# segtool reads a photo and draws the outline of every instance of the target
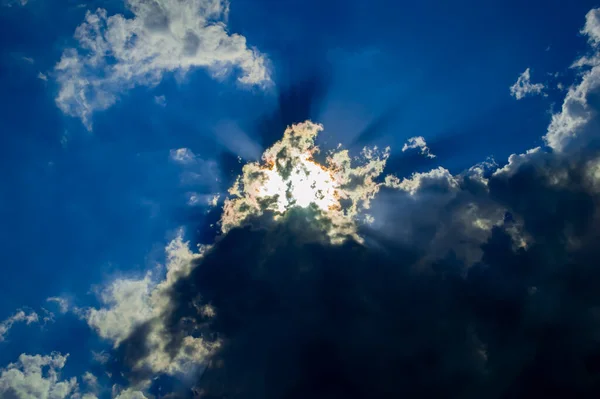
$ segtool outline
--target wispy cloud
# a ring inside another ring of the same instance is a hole
[[[166,98],[164,95],[154,96],[154,102],[158,105],[164,107],[165,107],[167,103],[166,102]]]
[[[167,72],[185,73],[196,66],[207,69],[214,78],[221,79],[233,70],[239,70],[238,82],[245,85],[264,85],[271,81],[265,57],[255,49],[249,47],[244,36],[227,32],[228,2],[221,0],[192,0],[184,2],[177,0],[166,0],[159,2],[149,2],[141,0],[128,0],[127,4],[133,15],[130,19],[120,14],[109,16],[106,10],[102,9],[87,13],[84,22],[76,29],[75,36],[79,48],[66,49],[55,68],[60,89],[55,102],[65,114],[80,118],[89,130],[92,126],[92,113],[108,109],[116,102],[120,94],[138,85],[156,86]]]
[[[61,313],[66,313],[69,311],[70,307],[68,300],[64,298],[58,297],[48,297],[46,301],[48,302],[57,304]]]
[[[545,95],[542,91],[546,88],[542,83],[531,84],[530,69],[531,68],[527,68],[518,78],[514,85],[510,86],[510,92],[512,96],[519,100],[531,95]]]
[[[171,150],[170,151],[170,158],[175,162],[182,164],[193,164],[196,160],[196,155],[188,148],[180,148]]]
[[[28,313],[22,310],[18,310],[15,314],[0,322],[0,342],[4,341],[8,333],[16,323],[24,323],[28,325],[39,322],[39,317],[37,313],[32,311]]]
[[[24,6],[28,4],[28,0],[2,0],[1,5],[7,7],[20,6]]]
[[[422,136],[416,136],[408,139],[402,148],[402,152],[412,149],[419,149],[421,154],[429,158],[435,158],[437,155],[432,154],[425,140]]]

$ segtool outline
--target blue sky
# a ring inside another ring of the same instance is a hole
[[[172,67],[159,66],[145,74],[135,60],[105,81],[100,67],[87,65],[83,72],[63,72],[58,65],[71,48],[82,57],[89,53],[73,35],[87,13],[102,7],[109,17],[120,13],[131,20],[137,12],[119,0],[49,2],[45,0],[1,1],[0,11],[0,163],[3,177],[0,187],[0,262],[2,266],[0,320],[7,320],[20,308],[43,316],[42,306],[54,314],[54,321],[15,324],[0,347],[0,366],[15,361],[20,354],[71,353],[64,373],[75,376],[99,368],[90,351],[111,350],[111,340],[102,339],[75,311],[61,314],[56,303],[46,302],[49,297],[67,298],[78,310],[98,306],[98,293],[116,279],[139,278],[166,261],[164,248],[182,226],[191,245],[211,243],[218,231],[219,209],[231,183],[245,161],[254,161],[281,136],[286,125],[310,119],[325,126],[317,141],[327,150],[340,144],[357,154],[364,145],[391,146],[387,172],[402,178],[442,166],[455,175],[490,157],[503,166],[511,155],[542,145],[553,114],[559,112],[567,91],[559,89],[578,83],[580,71],[568,68],[590,50],[583,33],[586,13],[598,4],[592,1],[453,1],[316,1],[231,0],[228,15],[208,15],[223,21],[225,41],[236,35],[246,40],[197,61],[186,69],[166,53],[163,60]],[[60,106],[61,90],[74,80],[99,83],[82,106],[75,93]],[[531,93],[518,101],[509,89],[528,67],[532,84],[543,84],[542,94]],[[423,157],[418,148],[402,152],[408,138],[422,136],[435,158]],[[174,150],[186,148],[194,158],[191,162],[176,157]],[[219,193],[219,206],[210,209],[205,202]],[[117,383],[100,373],[103,385]],[[120,62],[108,56],[107,65]],[[105,389],[98,397],[111,397]],[[230,61],[231,52],[240,52]]]

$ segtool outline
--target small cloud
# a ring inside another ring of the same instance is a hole
[[[154,102],[158,105],[162,107],[165,107],[166,105],[166,97],[163,95],[159,95],[161,96],[154,96]]]
[[[48,297],[46,301],[48,302],[55,303],[59,306],[60,312],[64,314],[68,312],[70,307],[68,302],[66,299],[59,297]]]
[[[147,395],[146,397],[143,392],[133,388],[127,388],[127,389],[120,391],[117,396],[114,396],[115,399],[147,399]]]
[[[551,46],[549,44],[545,50],[547,52],[549,52],[551,50]]]
[[[2,0],[1,2],[0,0],[0,4],[5,7],[12,7],[16,5],[19,6],[25,6],[28,2],[28,0]]]
[[[547,95],[542,90],[546,88],[542,83],[532,84],[530,80],[530,68],[527,68],[519,77],[514,85],[510,87],[510,92],[512,96],[519,100],[529,95],[536,95],[541,94],[545,96]]]
[[[24,56],[20,58],[22,59],[22,60],[28,63],[33,64],[34,64],[35,60],[33,58]]]
[[[414,172],[410,178],[404,178],[402,181],[395,176],[391,175],[386,176],[384,184],[388,187],[404,191],[413,196],[425,190],[435,190],[439,192],[456,192],[459,188],[459,181],[446,169],[442,167],[437,168],[424,173]]]
[[[436,157],[436,155],[432,154],[430,150],[427,146],[425,139],[421,136],[416,136],[408,139],[402,149],[402,153],[410,149],[419,149],[421,154],[427,157],[432,159]]]
[[[192,192],[187,194],[188,198],[187,204],[190,206],[204,206],[213,207],[217,206],[220,198],[220,194],[216,194],[212,195],[208,194],[201,194]]]
[[[105,351],[95,352],[97,351],[92,351],[92,359],[96,362],[100,364],[105,364],[109,361],[110,357],[110,355]]]
[[[48,81],[48,76],[41,72],[39,72],[37,76],[39,80],[40,79],[44,81]]]
[[[93,391],[97,391],[99,389],[99,385],[98,380],[96,376],[89,372],[86,372],[82,377],[82,379],[87,386],[89,390]]]
[[[581,31],[581,33],[588,36],[588,40],[592,45],[597,46],[600,42],[600,8],[596,8],[589,11],[586,16],[586,22],[584,27]]]
[[[181,148],[179,149],[175,149],[170,151],[170,158],[174,161],[181,164],[190,164],[195,163],[196,159],[196,155],[188,148]]]
[[[209,206],[213,207],[217,206],[220,196],[220,194],[215,194],[209,201]]]
[[[24,323],[27,325],[34,323],[39,322],[39,318],[38,314],[32,311],[28,313],[22,310],[18,310],[15,314],[6,319],[0,323],[0,342],[3,342],[5,340],[6,336],[15,323]]]

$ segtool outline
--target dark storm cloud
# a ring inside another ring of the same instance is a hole
[[[499,173],[489,179],[489,192],[463,178],[458,195],[436,207],[426,200],[420,212],[434,212],[439,221],[427,235],[466,236],[457,225],[442,222],[455,220],[467,204],[507,210],[503,220],[480,245],[481,260],[470,266],[461,259],[451,241],[443,257],[431,257],[426,246],[405,246],[392,237],[366,231],[367,246],[350,241],[340,246],[331,246],[302,210],[292,211],[281,224],[259,218],[245,228],[234,229],[218,241],[187,278],[179,280],[170,292],[172,308],[163,316],[172,352],[176,354],[182,339],[187,335],[204,336],[206,340],[223,339],[223,347],[211,357],[206,370],[195,381],[195,391],[216,398],[297,398],[432,397],[465,398],[597,397],[600,393],[600,255],[597,216],[598,198],[587,182],[589,161],[596,154],[583,154],[576,160],[546,153],[507,173]],[[141,328],[122,345],[122,358],[132,364],[144,353],[147,329]],[[518,247],[512,232],[517,220],[528,237],[528,246]],[[201,317],[196,309],[208,303],[217,311],[214,318]],[[432,186],[428,191],[432,197],[448,194]],[[557,184],[556,175],[569,176]]]
[[[545,138],[549,152],[538,149],[512,156],[502,169],[492,162],[476,165],[455,177],[442,167],[404,179],[391,179],[372,205],[373,225],[361,227],[364,245],[349,239],[342,245],[331,245],[309,209],[293,209],[277,222],[268,213],[222,235],[186,275],[169,286],[167,306],[159,317],[139,327],[116,351],[115,359],[132,380],[148,380],[152,375],[134,367],[153,354],[150,336],[159,333],[169,355],[179,357],[188,337],[202,337],[206,343],[221,342],[221,346],[207,357],[205,365],[187,386],[175,389],[177,395],[210,398],[474,398],[600,398],[600,234],[598,212],[600,201],[600,153],[597,146],[599,57],[584,60],[592,67],[568,93],[561,112],[554,115]],[[320,97],[317,83],[281,100],[281,110],[263,126],[283,131],[282,121],[315,117],[310,103]],[[589,13],[585,32],[600,33],[600,10]],[[447,134],[445,139],[430,143],[433,152],[439,155],[450,141],[469,138]],[[401,169],[404,162],[391,160],[393,170]],[[381,129],[377,124],[369,135],[375,137]],[[263,138],[268,141],[273,130],[266,129]],[[595,47],[600,38],[591,35]]]

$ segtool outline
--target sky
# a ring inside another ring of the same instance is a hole
[[[600,192],[600,10],[594,1],[436,1],[110,0],[50,2],[46,0],[0,0],[0,293],[0,398],[90,399],[364,397],[518,398],[545,395],[588,398],[600,395],[600,349],[598,248]]]

